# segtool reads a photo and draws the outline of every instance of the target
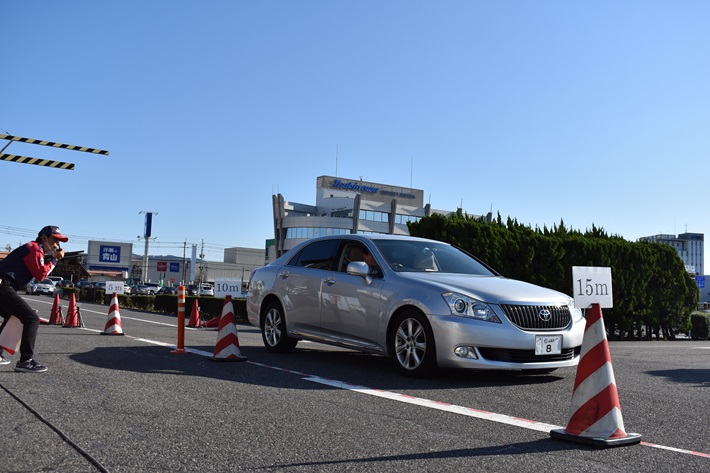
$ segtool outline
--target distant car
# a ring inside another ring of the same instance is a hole
[[[247,303],[249,323],[261,329],[264,345],[269,351],[285,353],[293,350],[299,340],[310,340],[389,357],[400,372],[410,376],[426,375],[438,367],[448,368],[524,370],[535,373],[547,373],[563,367],[575,367],[579,362],[585,326],[583,315],[569,295],[528,283],[503,277],[487,265],[463,250],[442,242],[419,238],[379,234],[357,235],[353,234],[315,238],[301,243],[271,263],[252,272]]]
[[[49,279],[53,281],[55,285],[55,288],[58,284],[58,283],[62,281],[64,279],[60,276],[47,276],[46,280],[47,279]]]
[[[26,293],[34,295],[39,294],[53,295],[55,288],[54,282],[49,279],[45,279],[39,282],[34,281],[26,286]]]
[[[134,295],[155,295],[156,291],[154,287],[150,286],[142,285],[136,285],[131,288],[131,294]]]
[[[161,288],[160,288],[157,294],[169,295],[173,295],[177,294],[177,287],[169,286],[165,286]]]
[[[124,285],[124,294],[129,295],[131,294],[131,287],[129,285],[125,284]]]
[[[199,289],[198,285],[192,284],[188,284],[186,287],[186,295],[189,296],[197,296],[198,294],[198,289]]]
[[[198,294],[198,295],[203,296],[214,296],[214,287],[210,284],[203,284],[199,287]]]
[[[82,281],[78,281],[75,286],[78,289],[89,289],[93,287],[93,283],[89,281],[85,280],[80,280]]]
[[[65,279],[61,279],[56,285],[56,287],[70,288],[74,286],[73,285],[72,281]]]
[[[103,289],[105,292],[106,286],[106,282],[104,281],[98,281],[93,284],[93,288],[96,289]]]

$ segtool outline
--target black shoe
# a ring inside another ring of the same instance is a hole
[[[15,372],[44,372],[48,370],[47,366],[42,365],[34,359],[30,359],[24,362],[18,361],[15,367]]]

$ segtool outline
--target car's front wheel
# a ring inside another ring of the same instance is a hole
[[[415,310],[408,310],[397,317],[391,330],[389,343],[391,348],[392,359],[397,369],[407,376],[418,377],[426,376],[432,373],[436,367],[436,352],[433,332],[427,319],[423,314]]]
[[[276,353],[284,353],[292,351],[299,341],[288,336],[286,332],[286,326],[284,312],[281,304],[277,301],[272,301],[266,308],[262,317],[261,322],[262,339],[266,348],[270,351]]]

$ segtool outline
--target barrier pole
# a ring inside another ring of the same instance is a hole
[[[185,324],[185,311],[186,299],[185,295],[186,291],[186,286],[178,286],[177,321],[177,348],[170,353],[175,354],[182,354],[186,353],[184,346]]]

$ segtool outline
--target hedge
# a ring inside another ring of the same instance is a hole
[[[710,339],[710,315],[708,314],[695,312],[691,316],[691,322],[692,326],[691,331],[691,338],[697,340],[705,340]]]

